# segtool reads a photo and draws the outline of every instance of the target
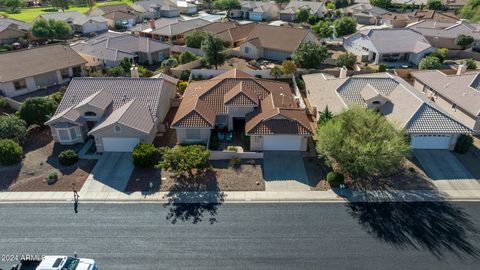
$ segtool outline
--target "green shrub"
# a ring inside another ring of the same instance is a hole
[[[23,151],[19,144],[14,141],[15,140],[7,139],[0,139],[0,164],[5,165],[9,165],[16,164],[22,161]]]
[[[342,174],[338,173],[332,171],[327,174],[327,181],[331,187],[339,187],[339,186],[344,184],[344,177]]]
[[[65,93],[67,88],[66,86],[61,86],[58,91],[50,95],[50,98],[54,100],[57,104],[59,104]]]
[[[186,64],[193,61],[197,59],[196,55],[193,53],[189,51],[184,51],[186,52],[182,52],[179,57],[179,62],[182,64]]]
[[[181,95],[183,95],[188,85],[188,82],[186,81],[178,81],[177,86],[177,92]]]
[[[27,98],[25,102],[21,106],[18,111],[18,115],[24,120],[25,120],[28,126],[35,124],[39,125],[43,125],[45,121],[47,121],[55,111],[58,105],[54,100],[47,97],[33,97],[31,98]]]
[[[477,69],[477,66],[475,60],[471,59],[466,59],[465,62],[465,64],[468,70],[473,70]]]
[[[50,171],[48,175],[48,178],[51,179],[55,179],[59,176],[58,175],[56,171]]]
[[[298,78],[294,79],[296,80],[297,88],[298,86],[299,90],[305,90],[305,83],[302,79]]]
[[[78,157],[77,153],[73,150],[72,149],[68,149],[61,152],[58,156],[59,163],[64,166],[69,166],[75,164],[77,161],[78,163]]]
[[[2,47],[2,48],[7,50],[8,51],[14,50],[13,49],[12,45],[8,44],[4,44]]]
[[[467,153],[470,148],[473,144],[473,139],[472,137],[473,136],[461,134],[458,139],[454,150],[458,153],[463,154]]]
[[[153,144],[141,143],[134,148],[134,149],[132,153],[133,163],[135,166],[140,167],[153,167],[158,161],[159,149],[154,146]]]
[[[191,72],[189,70],[186,70],[182,71],[182,72],[180,76],[180,80],[184,81],[188,81],[190,77]]]
[[[388,67],[384,64],[380,64],[378,70],[380,72],[386,72],[387,68]]]
[[[0,97],[0,108],[5,108],[8,106],[8,102],[4,99],[6,98]]]
[[[13,115],[0,116],[0,139],[10,139],[14,140],[18,143],[23,143],[27,135],[27,129],[26,122],[22,119],[17,116],[12,114]]]

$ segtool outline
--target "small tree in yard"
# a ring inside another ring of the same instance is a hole
[[[5,0],[3,3],[3,4],[6,8],[6,12],[11,14],[18,13],[19,13],[22,6],[22,1],[20,0]],[[2,5],[2,1],[0,1],[0,6]]]
[[[441,0],[428,0],[427,3],[427,5],[428,9],[433,10],[443,10],[444,8],[443,4],[442,4]]]
[[[297,71],[297,67],[293,61],[289,60],[284,60],[282,63],[282,70],[283,74],[292,74],[292,75]]]
[[[15,115],[8,115],[4,116],[0,116],[0,139],[11,139],[15,141],[20,144],[24,142],[27,135],[27,129],[26,122],[22,119]]]
[[[189,145],[185,146],[177,146],[172,148],[166,147],[160,148],[161,158],[159,165],[161,168],[172,172],[175,176],[179,176],[187,174],[190,178],[194,176],[193,169],[201,170],[206,168],[208,160],[210,153],[203,145]]]
[[[322,38],[331,38],[334,32],[334,30],[330,21],[326,20],[324,21],[320,21],[316,24],[311,27],[311,28],[314,32],[315,33]]]
[[[34,125],[32,124],[42,125],[52,116],[55,111],[57,107],[57,103],[53,100],[47,97],[33,97],[29,98],[22,104],[17,113],[21,119],[25,120],[27,126]]]
[[[296,16],[296,20],[301,23],[307,22],[309,17],[310,13],[308,9],[301,9],[297,12]]]
[[[225,61],[225,56],[222,52],[224,49],[224,41],[220,38],[210,33],[208,33],[206,38],[202,43],[201,49],[204,53],[204,58],[209,65],[214,65],[216,70],[217,68],[218,70],[218,65],[222,65]]]
[[[316,148],[318,153],[327,157],[331,164],[335,164],[338,172],[349,176],[360,177],[380,175],[388,175],[400,167],[405,158],[409,154],[410,149],[407,137],[404,133],[399,131],[379,113],[373,110],[355,107],[338,115],[323,125],[319,125],[317,129],[317,144]]]
[[[158,161],[159,149],[152,144],[142,143],[138,143],[135,147],[132,153],[133,164],[138,167],[152,167],[157,164]]]
[[[200,49],[201,47],[202,42],[206,39],[207,33],[208,32],[200,31],[196,31],[186,36],[185,39],[186,46],[188,47]]]
[[[70,149],[69,149],[61,152],[58,156],[58,160],[61,165],[66,166],[70,166],[78,162],[78,155],[74,150]]]
[[[166,68],[172,68],[178,66],[178,62],[176,58],[172,57],[171,57],[167,59],[163,61],[162,60],[161,67]]]
[[[193,61],[197,59],[196,55],[193,53],[189,51],[184,51],[186,52],[182,52],[179,57],[179,60],[181,64],[185,64]]]
[[[474,42],[474,38],[473,37],[468,35],[460,34],[456,39],[455,41],[456,45],[461,46],[463,50],[464,49],[468,46],[472,44]]]
[[[120,66],[116,66],[118,67],[110,67],[106,69],[106,72],[107,76],[112,77],[121,77],[125,76],[125,72],[123,68]]]
[[[276,79],[277,79],[282,76],[282,69],[278,66],[276,65],[270,69],[270,75]]]
[[[440,61],[442,63],[444,62],[448,54],[448,49],[446,48],[439,48],[435,50],[431,55],[437,57]]]
[[[319,118],[317,122],[317,126],[320,126],[325,124],[331,120],[332,118],[333,120],[334,115],[328,108],[328,106],[327,105],[324,111],[319,113]]]
[[[477,69],[477,66],[475,60],[471,59],[466,59],[465,62],[464,62],[468,70],[473,70]]]
[[[354,69],[354,67],[357,61],[357,59],[356,55],[349,53],[340,54],[336,61],[336,66],[338,67],[342,67],[344,66],[348,68],[349,69]]]
[[[294,53],[293,58],[294,63],[299,67],[308,69],[317,68],[330,56],[330,54],[325,46],[309,41],[310,42],[302,43],[300,45]]]
[[[10,139],[0,139],[0,164],[3,165],[12,165],[21,162],[23,155],[23,151],[19,144],[14,141]]]
[[[130,60],[131,59],[125,58],[123,58],[119,64],[119,65],[123,70],[125,73],[129,73],[132,66],[132,64]]]
[[[440,68],[442,64],[440,60],[437,57],[433,56],[427,56],[421,60],[418,65],[419,69],[438,69]]]
[[[34,37],[42,39],[49,39],[47,40],[58,39],[65,40],[72,36],[73,32],[73,28],[64,21],[56,20],[51,19],[47,21],[43,19],[39,19],[34,22],[31,31]]]
[[[356,32],[357,23],[356,22],[352,17],[342,17],[334,21],[334,28],[337,36],[343,36],[352,34]]]
[[[239,1],[240,0],[215,0],[214,3],[214,7],[219,10],[225,10],[227,14],[226,13],[227,18],[230,18],[230,14],[231,10],[240,9],[241,9],[241,5]]]

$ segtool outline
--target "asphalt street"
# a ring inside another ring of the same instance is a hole
[[[310,204],[233,204],[212,205],[112,204],[88,204],[80,202],[78,215],[74,213],[72,204],[0,204],[0,254],[4,260],[5,255],[70,255],[76,252],[81,257],[96,259],[101,270],[176,269],[387,269],[479,269],[480,244],[478,236],[480,225],[480,203],[403,203],[361,204],[326,203]],[[9,269],[13,262],[0,261],[2,269]]]

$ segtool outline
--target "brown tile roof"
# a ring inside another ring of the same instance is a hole
[[[260,47],[278,50],[286,52],[292,52],[296,50],[298,46],[302,43],[309,32],[309,30],[297,28],[267,25],[263,24],[258,24],[248,36],[247,39],[248,42],[254,43],[255,46]]]
[[[112,20],[124,20],[135,19],[135,15],[122,11],[112,11],[114,12],[110,12],[103,15],[102,16],[107,19]]]
[[[252,32],[256,25],[255,23],[250,23],[241,25],[237,23],[231,22],[215,22],[211,24],[202,27],[198,30],[216,34],[224,40],[224,41],[232,43],[246,39],[251,32]]]
[[[86,61],[78,54],[68,46],[59,44],[52,45],[23,50],[19,50],[6,53],[0,54],[0,82],[8,82],[45,73],[86,63]]]
[[[396,20],[401,20],[408,21],[409,23],[421,20],[433,20],[447,22],[456,22],[461,19],[451,12],[446,12],[431,10],[426,10],[420,11],[421,10],[408,13],[402,13],[390,12],[381,16],[385,19]]]
[[[308,118],[303,110],[299,108],[292,94],[288,83],[269,80],[260,79],[239,70],[233,69],[209,80],[192,82],[187,88],[182,101],[172,123],[173,127],[183,128],[190,127],[214,127],[216,115],[227,114],[228,110],[226,105],[247,106],[257,107],[261,103],[261,110],[256,109],[250,118],[253,122],[246,123],[251,129],[250,134],[311,134]],[[277,119],[268,119],[275,116],[282,117],[282,120],[289,119],[297,124],[288,123]],[[268,128],[274,124],[276,128]]]

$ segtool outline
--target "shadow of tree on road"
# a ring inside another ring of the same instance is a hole
[[[368,233],[377,238],[398,247],[405,248],[414,248],[418,250],[427,250],[435,256],[440,258],[447,253],[452,253],[460,257],[468,256],[478,259],[480,254],[479,248],[473,245],[478,239],[478,231],[470,220],[468,215],[459,208],[447,202],[371,202],[367,203],[347,203],[347,209],[351,216],[357,219],[359,224],[363,226]]]
[[[179,221],[184,222],[192,221],[193,225],[203,221],[205,213],[210,215],[208,220],[211,225],[217,222],[216,215],[218,209],[224,201],[224,193],[219,191],[215,172],[207,169],[206,171],[197,173],[193,178],[188,178],[184,176],[178,177],[175,184],[166,196],[168,198],[168,202],[163,206],[170,208],[166,217],[173,225]]]

